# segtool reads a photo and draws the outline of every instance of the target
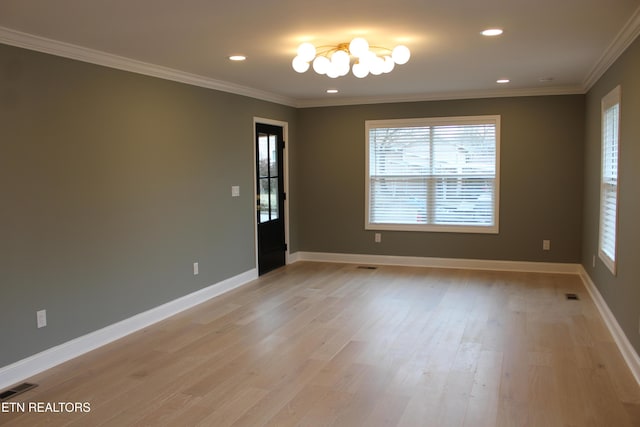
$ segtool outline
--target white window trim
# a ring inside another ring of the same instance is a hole
[[[365,120],[365,207],[364,211],[365,219],[365,230],[400,231],[439,232],[485,234],[499,234],[500,165],[501,115],[485,115],[483,116],[466,116],[425,118],[378,120]],[[390,127],[444,125],[448,123],[459,124],[463,122],[469,124],[478,123],[485,124],[489,122],[495,122],[496,148],[495,175],[494,222],[492,226],[445,225],[429,224],[375,224],[369,222],[370,214],[369,210],[370,204],[370,151],[369,134],[370,129]]]
[[[601,163],[600,186],[599,212],[598,253],[600,259],[615,277],[617,273],[617,255],[619,198],[619,192],[620,182],[619,178],[620,140],[621,102],[621,87],[619,85],[601,99]],[[605,126],[604,122],[605,116],[605,112],[618,103],[618,118],[617,141],[614,142],[618,145],[617,156],[616,199],[616,211],[614,221],[615,228],[613,253],[613,257],[609,256],[603,249],[603,223],[604,219],[603,210],[604,185],[605,187],[604,176],[605,146]]]

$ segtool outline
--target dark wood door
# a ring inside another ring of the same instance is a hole
[[[284,206],[285,196],[283,182],[283,154],[284,144],[282,127],[263,124],[256,124],[256,165],[257,187],[257,218],[258,240],[258,263],[259,275],[285,265],[285,254],[286,250],[285,235]]]

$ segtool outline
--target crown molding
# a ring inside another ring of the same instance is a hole
[[[166,67],[108,53],[18,31],[0,26],[0,43],[67,58],[116,69],[201,87],[245,96],[257,99],[295,107],[295,99],[257,89],[206,77]]]
[[[596,63],[587,75],[583,83],[584,89],[584,93],[588,92],[612,65],[635,40],[640,34],[640,7],[638,7]]]
[[[303,108],[356,105],[429,101],[436,101],[466,99],[497,98],[510,97],[541,96],[566,95],[585,94],[584,90],[582,86],[557,86],[555,87],[511,89],[501,90],[469,91],[443,92],[433,93],[415,94],[400,96],[361,97],[345,98],[324,99],[320,98],[314,99],[299,100],[295,106],[301,108]]]

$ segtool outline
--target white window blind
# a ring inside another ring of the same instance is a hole
[[[600,214],[599,237],[599,256],[612,273],[616,275],[616,254],[618,195],[618,170],[619,148],[620,100],[620,88],[619,86],[602,99],[602,159],[600,193]]]
[[[498,233],[498,202],[499,116],[481,116],[477,117],[371,121],[366,121],[367,143],[367,186],[366,229],[377,229]]]

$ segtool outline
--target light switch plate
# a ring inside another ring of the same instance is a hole
[[[38,328],[42,328],[47,326],[47,323],[46,310],[40,310],[36,312],[37,316],[37,326]]]
[[[232,186],[231,191],[232,197],[239,197],[240,195],[240,187],[238,186]]]

